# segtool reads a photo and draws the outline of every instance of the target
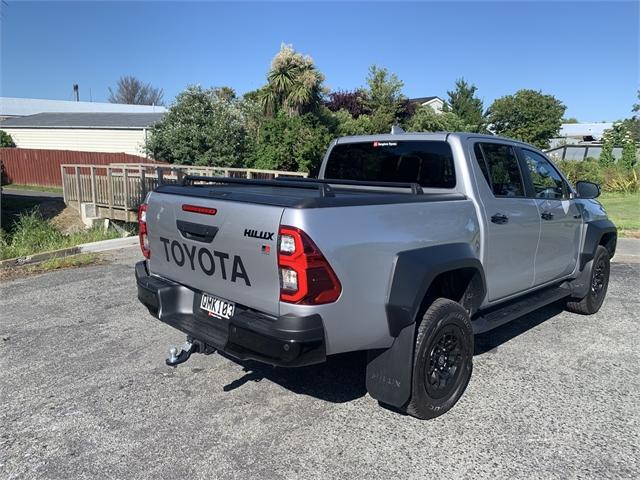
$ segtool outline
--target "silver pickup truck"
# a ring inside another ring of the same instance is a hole
[[[219,350],[238,359],[252,359],[279,366],[301,366],[323,362],[329,354],[367,350],[366,386],[369,394],[379,402],[419,418],[433,418],[449,410],[463,394],[471,376],[475,334],[485,332],[551,302],[564,301],[569,310],[588,315],[599,310],[607,291],[610,258],[615,254],[617,230],[597,200],[599,186],[583,181],[572,187],[543,153],[526,144],[500,137],[463,133],[403,133],[341,138],[330,144],[317,179],[253,180],[187,176],[181,184],[166,184],[151,192],[139,210],[140,240],[145,260],[135,265],[139,299],[155,317],[187,334],[184,350],[173,349],[166,363],[177,366],[195,352],[210,353]]]

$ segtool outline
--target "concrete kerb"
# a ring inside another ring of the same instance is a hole
[[[94,253],[101,252],[134,246],[138,244],[138,236],[126,237],[83,244],[72,247],[21,257],[4,260],[0,261],[0,269],[2,269],[43,262],[55,258],[61,258],[82,253]]]

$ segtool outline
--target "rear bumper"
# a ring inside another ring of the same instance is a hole
[[[274,365],[292,367],[321,363],[326,360],[325,338],[322,320],[319,315],[301,316],[288,315],[274,317],[248,310],[237,304],[235,315],[229,320],[208,317],[200,308],[201,293],[179,284],[149,274],[145,261],[136,263],[135,272],[138,290],[138,298],[156,318],[188,335],[232,356],[242,360],[251,359]]]

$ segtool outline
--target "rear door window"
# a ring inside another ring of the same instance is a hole
[[[454,188],[456,183],[453,155],[449,143],[441,141],[374,141],[370,142],[347,143],[335,145],[329,156],[324,173],[325,179],[336,179],[387,182],[400,182],[417,183],[426,188]]]
[[[475,143],[474,148],[475,156],[481,170],[489,186],[496,197],[525,197],[523,180],[514,148],[510,145],[494,143]]]

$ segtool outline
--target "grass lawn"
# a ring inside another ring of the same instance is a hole
[[[604,206],[610,219],[615,223],[619,230],[620,236],[627,236],[640,237],[640,193],[629,194],[617,193],[603,193],[598,199]]]
[[[13,184],[9,184],[7,185],[3,185],[3,189],[18,190],[23,190],[45,192],[58,193],[62,194],[63,192],[62,187],[48,186],[31,185]]]

